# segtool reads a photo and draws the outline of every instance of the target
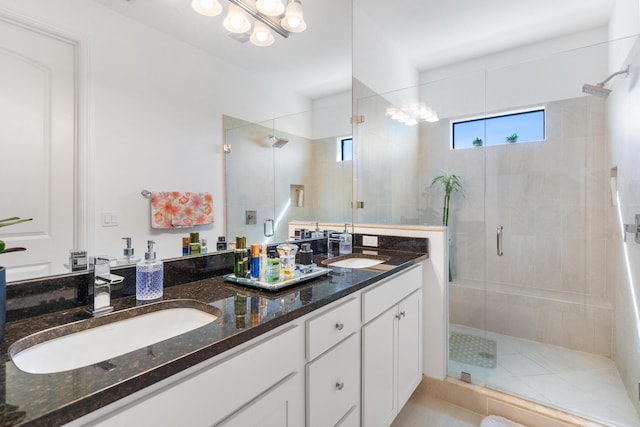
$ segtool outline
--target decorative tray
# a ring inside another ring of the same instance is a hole
[[[225,281],[245,286],[271,291],[276,291],[286,287],[298,284],[303,282],[326,274],[332,271],[330,268],[319,267],[313,264],[311,268],[304,273],[300,271],[299,266],[296,266],[295,272],[293,278],[271,283],[266,282],[255,279],[240,277],[236,277],[233,273],[222,276]]]

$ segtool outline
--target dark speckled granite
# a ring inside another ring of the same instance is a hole
[[[4,360],[0,374],[0,385],[3,389],[0,416],[0,425],[54,426],[63,424],[153,384],[167,377],[214,356],[382,279],[425,259],[426,252],[414,252],[379,250],[380,255],[389,256],[389,260],[378,269],[353,269],[335,268],[330,274],[278,292],[266,292],[243,287],[223,281],[222,275],[231,272],[227,253],[176,260],[179,265],[165,264],[165,280],[172,285],[165,286],[163,300],[190,299],[218,308],[221,312],[220,318],[214,322],[174,338],[110,359],[113,369],[107,370],[95,365],[56,374],[30,374],[20,371],[9,359],[8,347],[18,340],[45,329],[86,319],[85,307],[72,306],[56,311],[12,321],[7,324],[5,342],[0,346]],[[125,296],[111,300],[117,310],[103,319],[114,319],[131,313],[122,311],[136,306],[135,296]],[[314,262],[320,264],[326,256],[317,255]],[[71,284],[60,289],[74,288]]]

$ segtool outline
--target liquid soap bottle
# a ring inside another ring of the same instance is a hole
[[[352,235],[348,231],[348,224],[345,224],[344,232],[339,235],[339,254],[341,255],[352,254]]]
[[[139,262],[136,266],[136,299],[145,301],[158,299],[163,296],[163,262],[156,260],[156,253],[154,250],[154,241],[148,240],[148,250],[145,254],[145,259]]]
[[[134,257],[134,249],[132,246],[132,237],[123,237],[122,239],[126,241],[126,246],[123,250],[123,257],[117,260],[117,264],[120,265],[134,264],[140,261],[140,257]]]

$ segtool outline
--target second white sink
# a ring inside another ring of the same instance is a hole
[[[14,364],[22,371],[34,374],[56,373],[92,365],[168,339],[198,328],[216,320],[219,316],[194,308],[173,307],[159,310],[73,333],[36,344],[11,355]]]
[[[368,258],[348,258],[338,261],[329,263],[330,266],[335,267],[352,268],[357,269],[362,268],[366,268],[383,263],[385,261],[383,260]]]

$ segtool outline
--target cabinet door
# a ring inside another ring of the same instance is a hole
[[[308,421],[307,426],[314,427],[335,426],[351,408],[359,403],[360,389],[359,363],[360,358],[358,334],[353,335],[307,366],[308,411],[307,415]]]
[[[362,344],[363,356],[362,365],[363,384],[362,389],[363,425],[369,427],[390,425],[397,413],[396,378],[395,360],[396,360],[397,339],[396,332],[397,328],[396,323],[397,306],[394,306],[362,328]]]
[[[415,292],[400,302],[398,306],[398,311],[400,318],[398,322],[398,411],[402,408],[421,381],[422,377],[421,361],[422,341],[422,306],[422,291],[420,290]]]
[[[296,427],[304,425],[304,404],[303,400],[304,392],[303,375],[296,373],[266,392],[251,403],[224,421],[215,425],[221,427],[249,427],[253,426],[268,427]]]

